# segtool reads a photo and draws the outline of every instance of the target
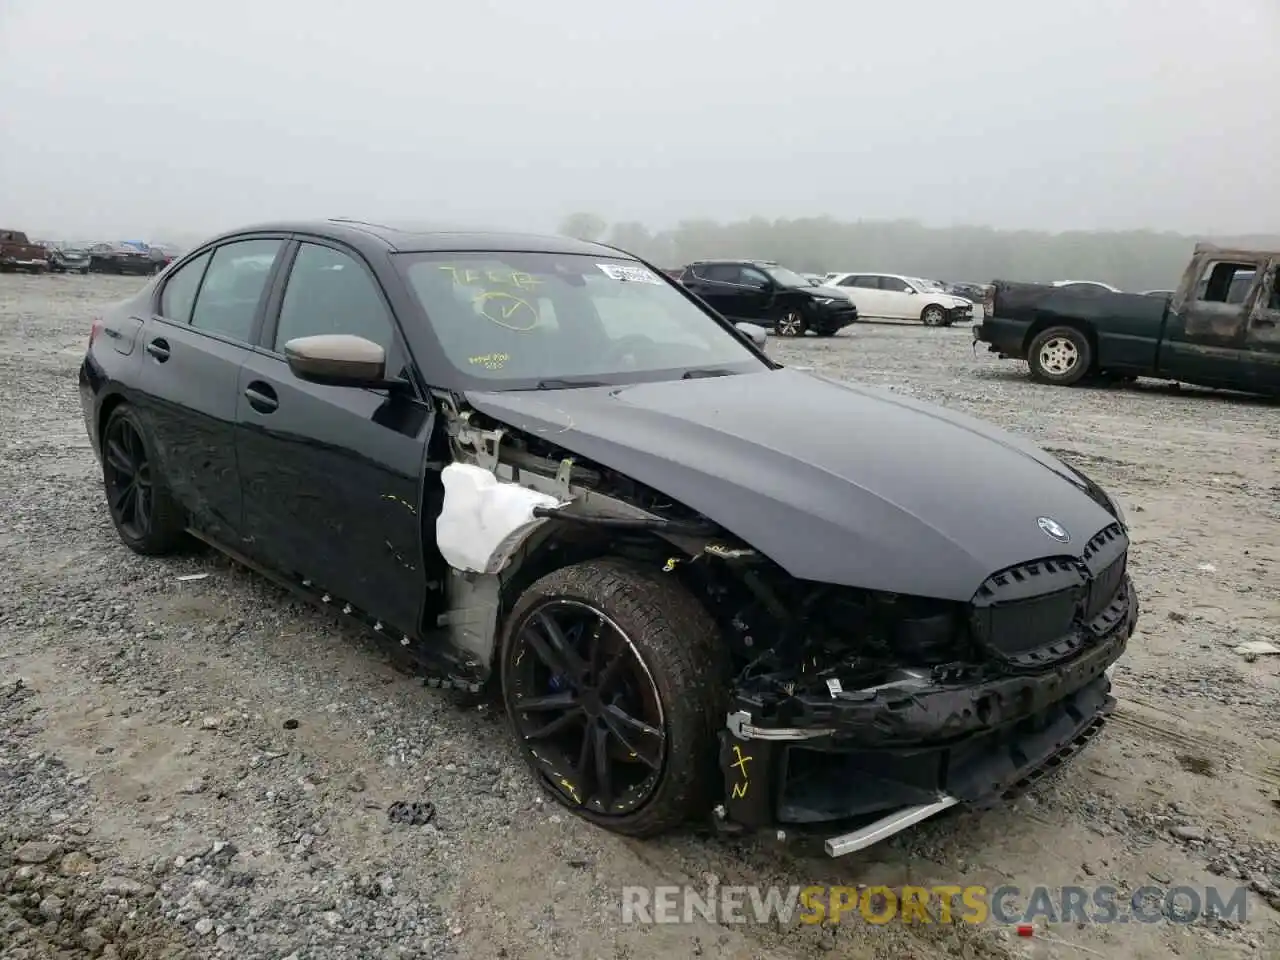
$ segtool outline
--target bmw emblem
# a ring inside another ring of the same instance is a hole
[[[1070,534],[1062,525],[1052,518],[1042,516],[1037,519],[1037,523],[1039,527],[1046,535],[1055,540],[1062,543],[1066,543],[1070,541]]]

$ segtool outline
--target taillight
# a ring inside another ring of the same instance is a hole
[[[92,322],[89,340],[89,347],[92,347],[93,344],[103,327],[103,319],[100,317],[95,317]]]

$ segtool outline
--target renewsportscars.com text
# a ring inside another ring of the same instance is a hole
[[[1141,886],[1128,893],[1112,885],[1019,888],[1015,886],[943,885],[928,887],[843,886],[775,887],[714,885],[702,888],[672,885],[651,887],[629,886],[622,889],[622,918],[625,923],[674,924],[691,922],[813,924],[849,922],[926,924],[933,923],[999,924],[1062,923],[1109,924],[1176,922],[1185,924],[1207,916],[1246,921],[1247,888]]]

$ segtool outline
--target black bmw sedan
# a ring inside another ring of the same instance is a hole
[[[209,239],[94,322],[79,380],[86,428],[99,457],[109,513],[124,545],[142,554],[166,554],[194,536],[413,654],[432,684],[500,696],[530,769],[556,800],[594,823],[640,837],[704,816],[726,831],[799,826],[824,829],[832,856],[854,850],[953,805],[997,798],[1072,754],[1095,734],[1113,706],[1108,669],[1122,653],[1137,621],[1126,521],[1116,502],[1085,476],[1020,439],[942,408],[777,365],[748,335],[657,268],[609,246],[543,236],[418,232],[333,220],[256,226]]]

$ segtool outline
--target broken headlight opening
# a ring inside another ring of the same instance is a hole
[[[1124,563],[1127,541],[1116,524],[1090,542],[1096,576],[1076,561],[1058,563],[1052,592],[1001,603],[994,600],[1029,578],[1021,567],[995,579],[976,603],[966,604],[797,582],[764,562],[740,569],[737,588],[711,577],[703,584],[742,666],[735,678],[719,752],[725,798],[715,811],[717,826],[729,832],[757,829],[827,833],[826,852],[835,857],[861,849],[959,804],[981,805],[1007,798],[1064,762],[1096,734],[1113,708],[1109,670],[1124,650],[1137,616],[1137,605]]]

